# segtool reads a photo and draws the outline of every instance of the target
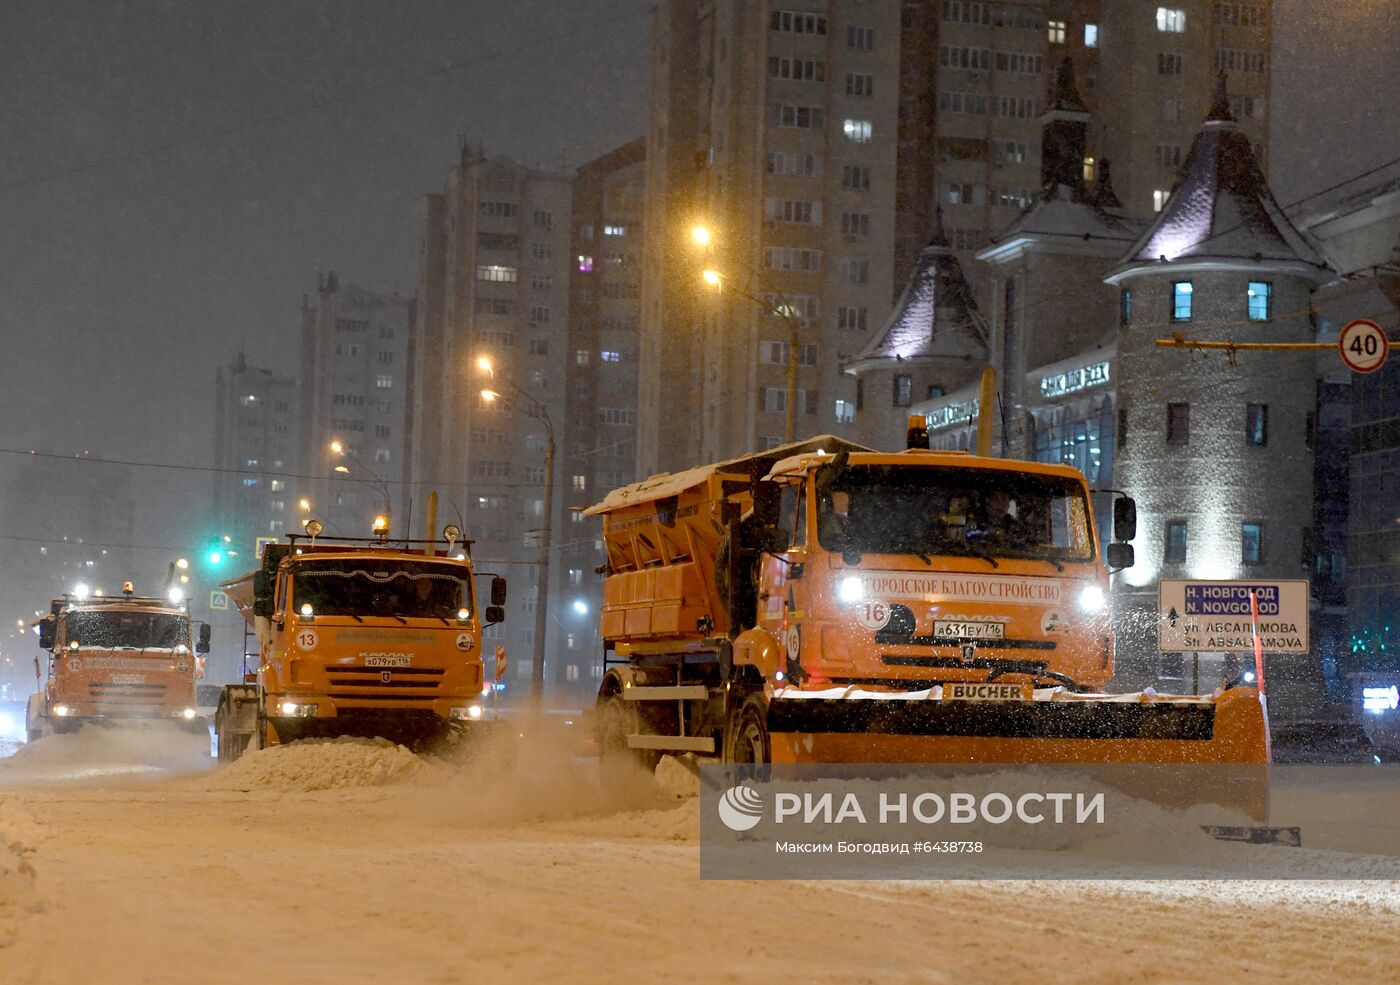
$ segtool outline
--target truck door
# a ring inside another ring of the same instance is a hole
[[[803,622],[807,615],[807,601],[810,597],[806,566],[808,549],[807,525],[808,517],[808,483],[784,485],[780,500],[779,525],[790,537],[790,547],[780,554],[766,556],[764,560],[764,589],[761,595],[761,605],[770,618],[769,625],[782,642],[787,654],[786,676],[790,678],[800,672],[801,653],[806,642],[803,637]]]

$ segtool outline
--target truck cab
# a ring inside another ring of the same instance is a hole
[[[203,728],[195,709],[195,680],[202,672],[197,655],[209,652],[209,626],[200,624],[197,636],[185,607],[165,599],[138,597],[129,591],[120,597],[64,595],[52,601],[49,614],[37,623],[40,646],[49,653],[43,687],[29,702],[27,729],[31,741],[47,732],[72,732],[88,723],[171,721],[193,728]]]
[[[265,546],[259,569],[225,586],[248,622],[255,663],[247,668],[245,682],[225,688],[215,719],[221,759],[235,758],[245,747],[286,743],[303,737],[353,735],[383,736],[401,742],[435,737],[454,725],[467,726],[483,719],[482,627],[503,619],[505,579],[492,578],[490,604],[480,609],[471,562],[464,549],[444,551],[382,541],[340,542],[291,540]]]

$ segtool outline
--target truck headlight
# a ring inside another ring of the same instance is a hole
[[[1097,585],[1088,585],[1080,593],[1078,599],[1079,606],[1083,611],[1091,613],[1100,611],[1104,608],[1106,600],[1103,588]]]
[[[196,709],[187,707],[183,709],[177,714],[185,720],[193,720],[197,715]]]
[[[278,706],[280,713],[283,717],[316,717],[318,709],[317,703],[312,702],[282,701]]]
[[[465,706],[454,706],[449,709],[449,719],[457,721],[473,721],[481,719],[483,712],[482,706],[478,704],[473,704]]]
[[[860,578],[853,576],[847,576],[838,583],[838,599],[844,603],[856,603],[861,601],[864,596],[863,587]]]
[[[53,706],[52,711],[55,716],[60,717],[64,717],[70,715],[72,709],[68,706],[64,704],[58,704]]]

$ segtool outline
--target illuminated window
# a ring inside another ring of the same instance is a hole
[[[843,123],[843,133],[846,139],[858,143],[869,143],[872,138],[872,126],[870,122],[865,120],[846,119]]]
[[[1167,33],[1181,33],[1185,32],[1186,14],[1184,9],[1171,7],[1159,6],[1156,12],[1157,31]]]
[[[1271,316],[1272,286],[1270,282],[1252,281],[1248,283],[1247,292],[1248,318],[1252,321],[1268,321]]]
[[[581,272],[593,272],[593,256],[578,255],[577,260],[577,269]]]
[[[1162,211],[1170,197],[1170,191],[1158,189],[1153,191],[1153,203],[1154,211],[1158,212]]]
[[[1193,313],[1193,284],[1189,281],[1178,281],[1172,283],[1172,313],[1171,320],[1178,322],[1190,321]]]
[[[1048,32],[1048,42],[1052,44],[1065,44],[1067,27],[1066,22],[1061,20],[1051,20],[1047,22]]]
[[[477,279],[483,281],[513,283],[517,280],[517,273],[516,268],[492,264],[494,265],[478,265],[477,270]]]
[[[1091,156],[1087,156],[1083,158],[1083,180],[1090,181],[1094,180],[1095,174],[1095,159]]]
[[[1262,559],[1262,525],[1257,522],[1246,522],[1241,524],[1241,562],[1245,564],[1259,564]]]
[[[1098,45],[1098,25],[1094,23],[1087,23],[1084,28],[1084,45],[1088,48],[1096,48]]]
[[[835,401],[835,416],[837,423],[854,423],[855,419],[855,407],[853,401],[839,399]]]
[[[587,487],[587,477],[584,475],[573,475],[571,478],[571,485],[573,490],[578,491],[586,491]]]

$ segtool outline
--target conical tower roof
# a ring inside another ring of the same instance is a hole
[[[1236,267],[1250,263],[1252,269],[1287,271],[1322,280],[1331,277],[1320,253],[1297,231],[1273,198],[1245,133],[1230,112],[1224,73],[1220,74],[1209,111],[1191,147],[1177,183],[1166,204],[1148,230],[1133,245],[1107,279],[1110,284],[1150,266],[1165,263]]]
[[[920,254],[916,265],[890,316],[865,349],[844,365],[847,372],[876,368],[886,362],[957,360],[984,360],[987,356],[986,329],[960,265],[944,235],[941,210],[937,214],[934,234]]]

